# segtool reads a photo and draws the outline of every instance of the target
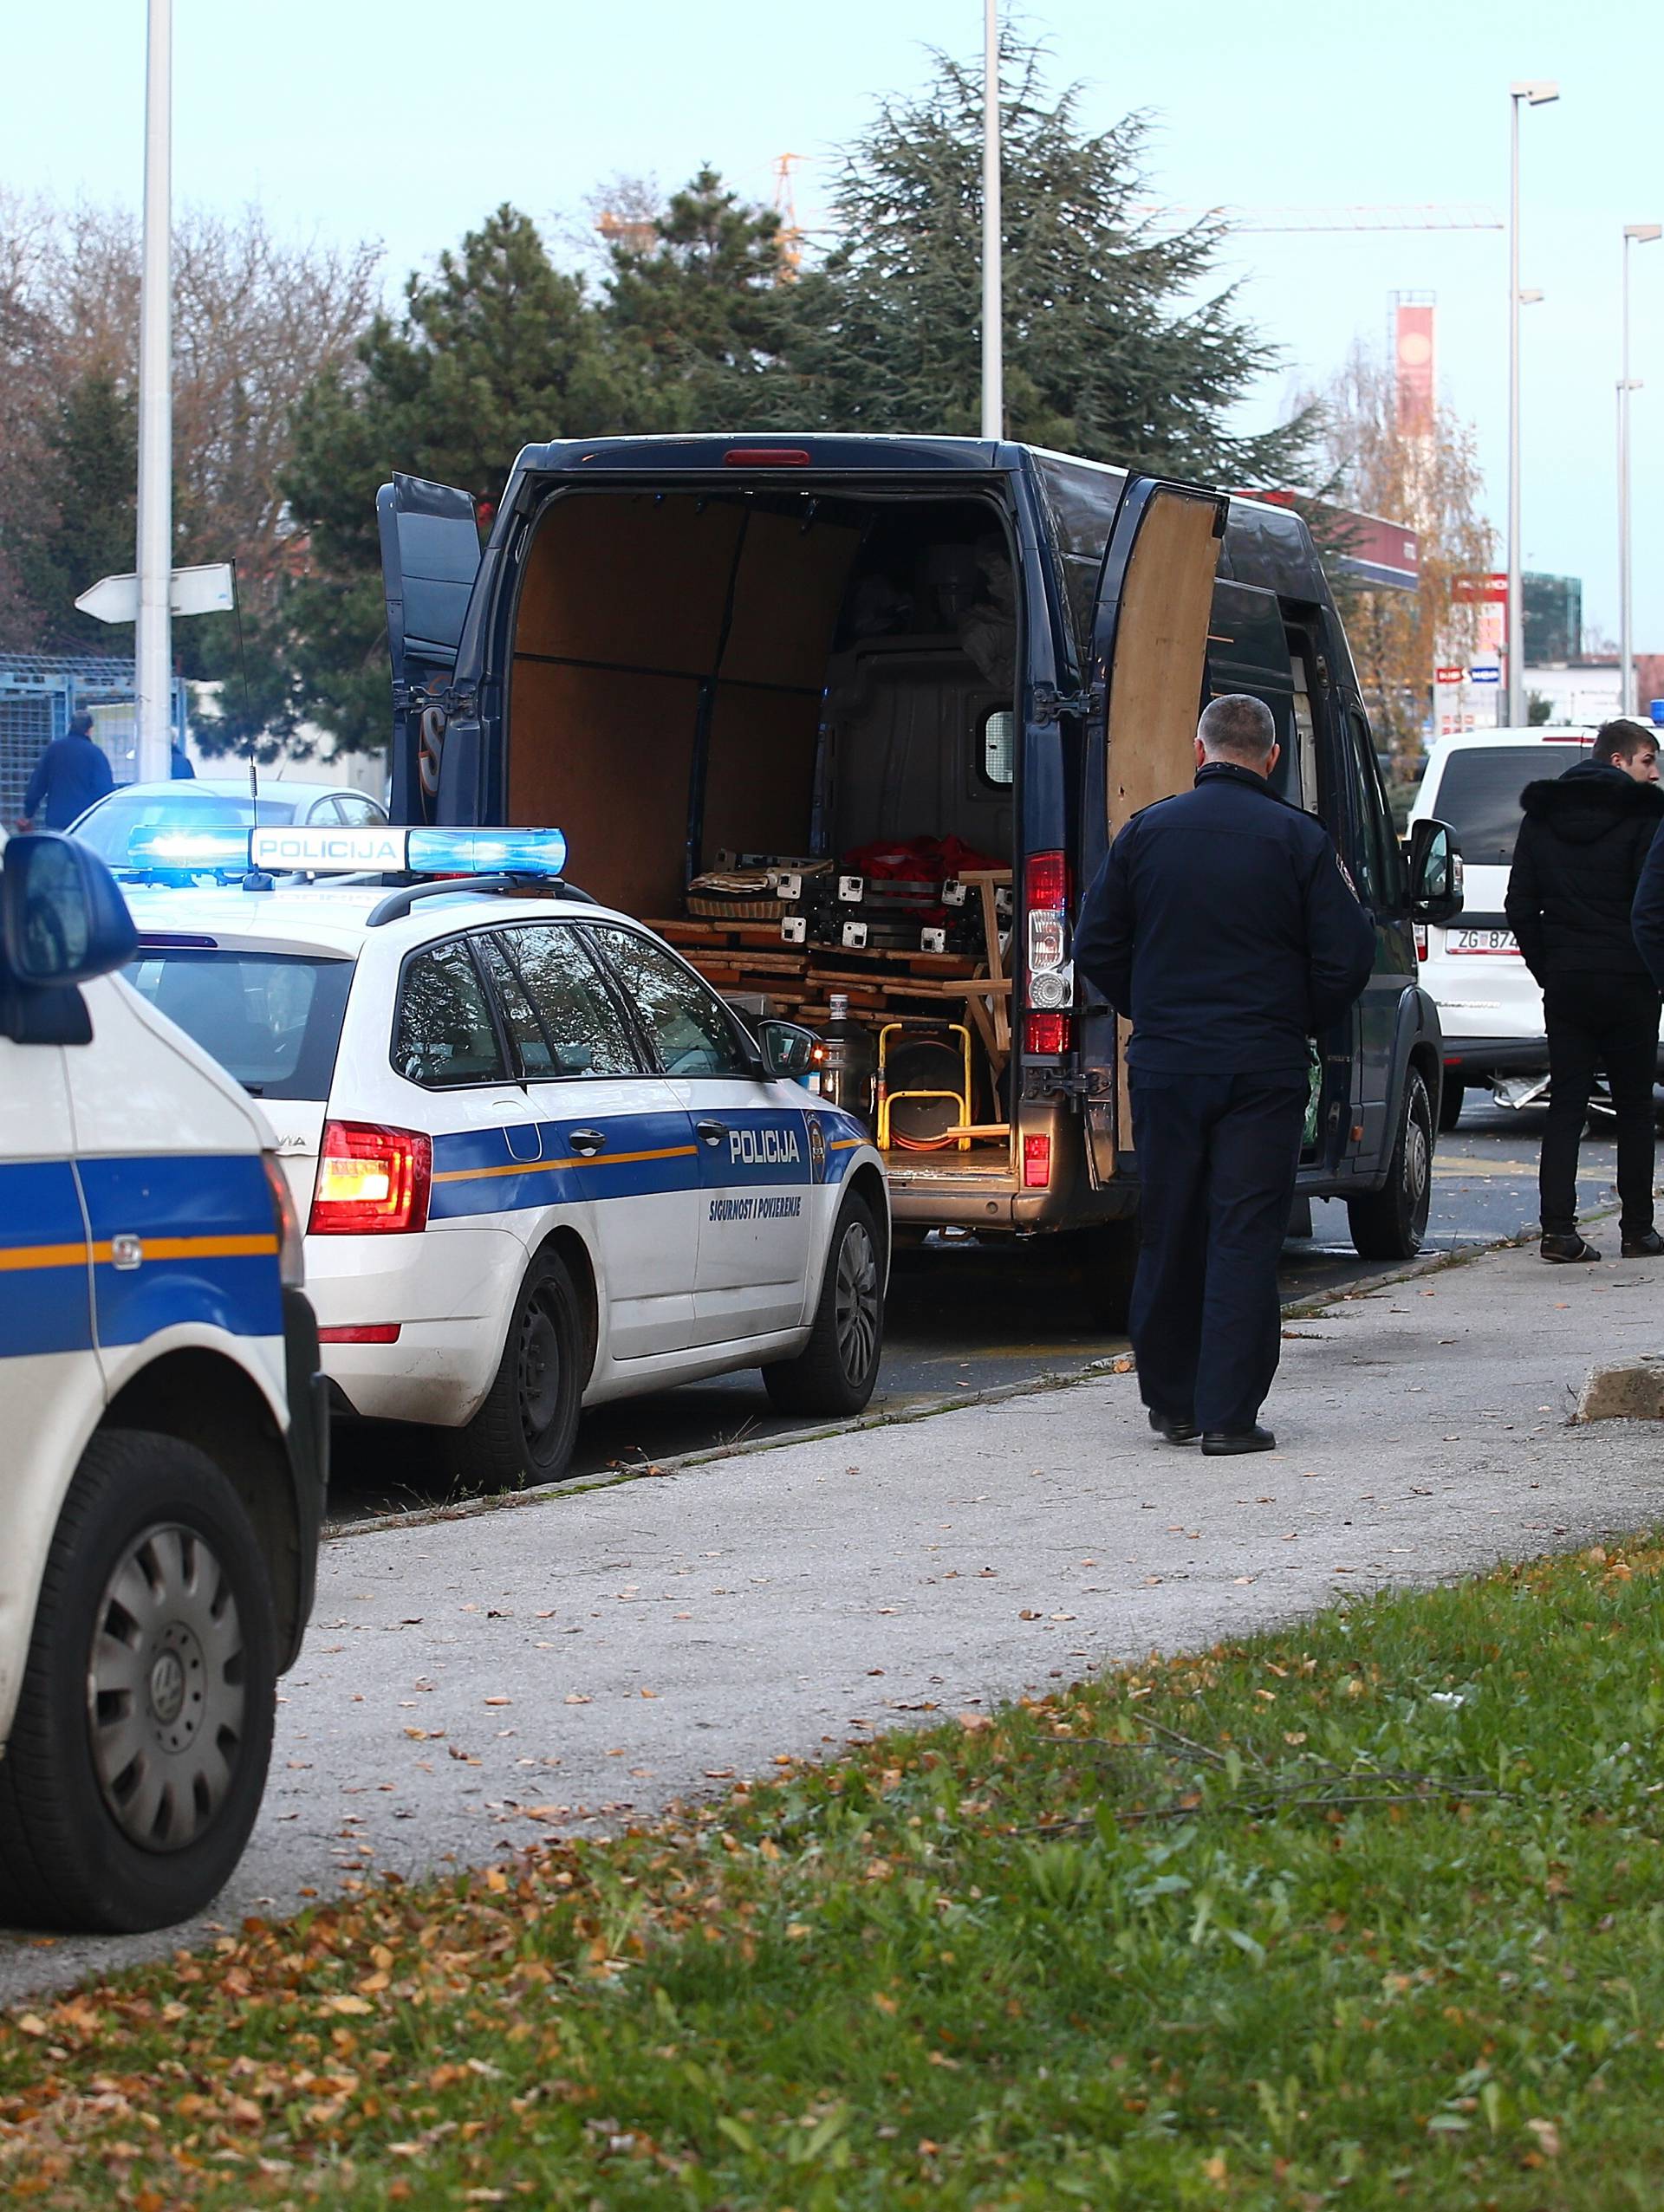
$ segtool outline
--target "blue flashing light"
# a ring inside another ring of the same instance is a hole
[[[554,828],[497,828],[453,829],[413,828],[408,834],[407,870],[418,874],[483,874],[510,872],[557,879],[565,868],[568,849],[564,834]]]
[[[567,860],[567,842],[561,830],[546,828],[412,828],[387,824],[361,826],[263,825],[258,827],[153,825],[133,830],[128,840],[128,864],[135,868],[184,873],[237,872],[255,870],[316,875],[349,873],[469,877],[510,873],[550,879],[560,878]]]
[[[243,871],[249,866],[250,833],[246,827],[183,826],[150,825],[132,830],[128,840],[128,864],[135,867],[185,872]]]
[[[1653,699],[1649,704],[1649,713],[1652,723],[1656,726],[1664,728],[1664,698]]]

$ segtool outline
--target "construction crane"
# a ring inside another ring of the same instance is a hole
[[[1430,204],[1325,207],[1275,206],[1256,208],[1219,204],[1206,208],[1163,206],[1147,203],[1143,211],[1188,222],[1211,217],[1223,221],[1237,234],[1428,230],[1501,230],[1505,224],[1493,211],[1479,205],[1440,205]]]
[[[792,171],[806,157],[790,152],[777,156],[773,165],[775,180],[772,205],[780,224],[776,236],[779,251],[779,263],[776,282],[783,284],[795,282],[800,275],[805,234],[798,220]]]

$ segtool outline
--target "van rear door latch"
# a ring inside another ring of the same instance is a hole
[[[1090,1103],[1110,1100],[1114,1096],[1114,1071],[1107,1067],[1095,1066],[1081,1070],[1030,1064],[1023,1069],[1022,1096],[1030,1100],[1060,1095]]]

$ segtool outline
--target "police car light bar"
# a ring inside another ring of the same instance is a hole
[[[552,879],[561,876],[568,857],[563,833],[551,828],[431,829],[380,825],[349,827],[321,826],[152,826],[133,830],[128,841],[128,863],[134,867],[185,872],[239,872],[252,869],[280,873],[411,873],[436,877],[512,873]]]

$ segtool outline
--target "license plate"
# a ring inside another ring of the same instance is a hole
[[[1489,929],[1453,929],[1446,932],[1446,950],[1452,954],[1518,954],[1518,948],[1514,933],[1509,930]]]

